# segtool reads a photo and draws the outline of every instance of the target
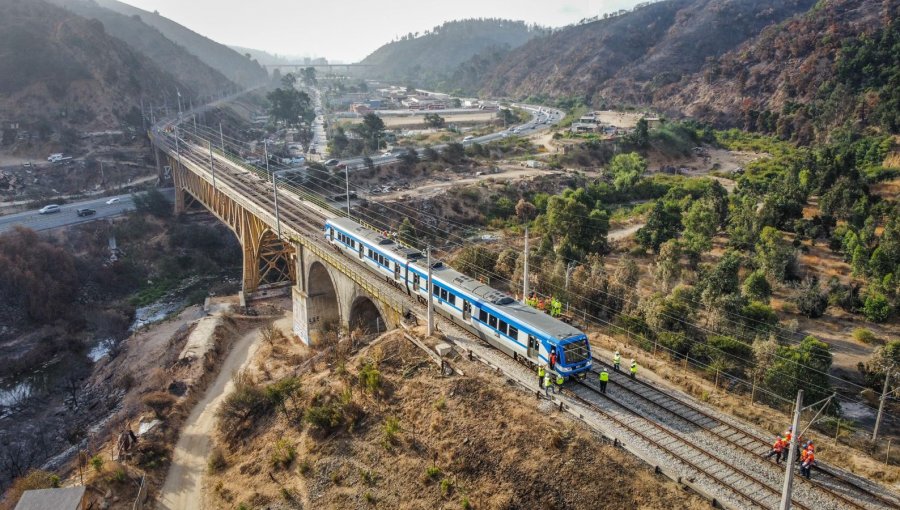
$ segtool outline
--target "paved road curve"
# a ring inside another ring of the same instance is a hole
[[[0,217],[0,233],[10,230],[18,225],[38,231],[48,230],[96,220],[114,217],[124,214],[128,210],[134,209],[134,203],[132,194],[126,194],[113,197],[110,196],[61,205],[61,212],[41,215],[37,210],[29,211]],[[78,217],[75,211],[80,208],[87,208],[95,210],[96,214],[84,217]],[[161,191],[167,199],[174,201],[174,189],[169,188]],[[112,198],[119,198],[118,202],[111,204],[105,203]]]

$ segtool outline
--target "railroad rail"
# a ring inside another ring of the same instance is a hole
[[[693,428],[692,432],[699,431],[713,437],[711,442],[729,444],[730,448],[742,451],[750,461],[778,476],[783,475],[783,466],[765,460],[764,456],[771,451],[771,444],[749,429],[741,429],[708,411],[677,396],[639,379],[632,379],[622,372],[612,370],[612,365],[594,357],[595,364],[600,364],[609,368],[610,382],[646,405],[641,407],[655,409],[681,422],[683,427]],[[878,508],[891,509],[900,507],[897,500],[887,497],[844,477],[839,476],[826,468],[818,466],[817,471],[824,475],[827,479],[809,480],[798,476],[799,486],[809,490],[819,489],[843,508],[871,509]]]

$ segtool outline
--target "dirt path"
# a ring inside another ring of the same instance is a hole
[[[428,181],[424,184],[416,183],[414,188],[382,194],[368,196],[365,198],[376,202],[401,199],[412,196],[419,198],[426,198],[435,196],[456,185],[474,184],[480,181],[491,179],[497,180],[506,179],[524,179],[547,174],[560,173],[554,170],[530,168],[523,168],[511,166],[505,166],[502,172],[492,174],[486,173],[482,175],[444,181]]]
[[[202,508],[202,478],[206,470],[207,458],[210,448],[210,438],[215,422],[215,411],[225,396],[233,390],[232,374],[243,368],[253,356],[258,346],[259,330],[255,328],[238,340],[225,360],[213,384],[191,412],[187,420],[174,450],[172,464],[160,494],[157,506],[157,510],[189,510]]]
[[[609,231],[607,237],[609,241],[617,241],[628,237],[634,234],[641,228],[645,225],[644,221],[636,224],[625,226],[619,228],[613,229]]]

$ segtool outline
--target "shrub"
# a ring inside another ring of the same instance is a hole
[[[448,478],[444,478],[440,484],[441,495],[444,497],[448,496],[452,490],[454,485],[452,480]]]
[[[875,343],[880,341],[871,331],[865,328],[857,328],[853,331],[852,335],[855,340],[863,343],[870,344]]]
[[[885,296],[879,293],[871,293],[866,299],[863,308],[863,312],[867,319],[877,323],[885,322],[888,318],[890,316],[891,310],[890,304]]]
[[[214,474],[222,470],[228,465],[223,450],[218,447],[214,447],[211,452],[207,463],[208,473]]]
[[[376,501],[374,495],[372,495],[369,491],[365,492],[364,497],[365,501],[369,504],[374,504]]]
[[[471,510],[472,506],[468,498],[464,496],[461,500],[461,506],[463,510]]]
[[[375,394],[380,390],[382,383],[382,376],[380,372],[372,361],[367,361],[365,365],[361,369],[359,375],[360,384],[365,388],[366,392],[371,394]]]
[[[254,422],[271,411],[274,406],[264,388],[253,383],[248,376],[242,373],[234,376],[234,391],[228,395],[217,412],[219,430],[228,438],[232,439],[240,437],[249,431],[252,427]]]
[[[331,402],[318,405],[313,405],[306,409],[304,419],[309,423],[327,433],[329,433],[338,428],[343,424],[343,417],[339,404],[334,402]]]
[[[104,460],[101,455],[97,454],[90,459],[90,464],[97,472],[101,472],[104,462]]]
[[[425,478],[428,480],[436,480],[442,476],[442,472],[440,468],[436,466],[427,467],[425,473]]]
[[[285,469],[291,465],[296,456],[296,448],[287,439],[279,439],[274,445],[271,457],[271,463],[273,467]]]
[[[822,316],[827,308],[828,304],[828,296],[821,291],[817,280],[813,279],[808,279],[803,284],[796,299],[796,304],[799,311],[804,315],[810,318],[817,318]]]
[[[393,417],[388,417],[385,421],[383,427],[385,448],[396,443],[396,437],[400,430],[400,426],[398,418]]]
[[[145,406],[152,410],[158,419],[164,419],[168,411],[176,401],[176,397],[166,392],[159,391],[146,394],[142,399]]]
[[[443,395],[437,399],[433,405],[433,408],[438,411],[442,411],[447,408],[446,407],[446,399]]]

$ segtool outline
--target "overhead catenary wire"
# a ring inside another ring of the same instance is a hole
[[[369,219],[374,221],[373,222],[386,224],[389,228],[396,220],[392,218],[388,217],[376,218],[370,216]],[[683,323],[687,325],[691,325],[699,329],[716,334],[720,334],[720,332],[710,330],[710,329],[694,324],[692,324],[680,318],[676,317],[670,317],[673,319]],[[320,185],[314,185],[319,189],[326,192],[330,191],[323,186],[331,186],[336,184],[331,182],[321,181],[324,183]],[[500,278],[502,282],[506,279],[501,276],[494,273],[487,272],[479,268],[478,268],[482,273],[486,273],[490,276],[494,276]],[[438,231],[442,231],[451,235],[452,237],[452,232],[444,230],[438,229]],[[809,368],[804,365],[794,362],[798,365],[807,368]],[[750,361],[741,358],[737,358],[745,362]],[[728,355],[732,354],[722,351],[723,354]],[[457,247],[465,245],[463,244],[457,244]],[[835,377],[830,374],[825,374],[830,377]],[[623,314],[619,311],[613,313]],[[385,208],[389,210],[393,210],[389,207]],[[427,228],[434,228],[436,227],[430,226]],[[863,403],[858,401],[852,401],[858,403]],[[245,144],[242,142],[238,142],[242,145]],[[353,189],[358,189],[355,185]],[[463,238],[463,243],[467,242]],[[309,176],[315,179],[317,179],[313,176]],[[395,210],[393,212],[401,212]],[[592,304],[600,304],[595,302]],[[311,189],[309,190],[315,192],[315,191]],[[789,359],[787,361],[794,361]],[[384,208],[384,204],[381,204]],[[434,216],[437,219],[441,219]],[[839,377],[837,380],[841,380]]]

